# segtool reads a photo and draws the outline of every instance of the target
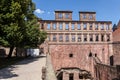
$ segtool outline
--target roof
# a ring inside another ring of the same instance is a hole
[[[72,13],[74,11],[66,10],[55,10],[55,12],[63,12],[68,13]]]
[[[89,13],[96,14],[96,12],[90,11],[79,11],[79,13]]]

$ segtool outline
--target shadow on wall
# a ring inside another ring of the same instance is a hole
[[[0,57],[5,57],[6,56],[6,52],[5,49],[0,49]]]

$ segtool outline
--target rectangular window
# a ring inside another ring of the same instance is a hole
[[[101,30],[104,30],[104,25],[102,23],[101,28]]]
[[[72,35],[72,42],[75,42],[75,35]]]
[[[87,34],[84,34],[84,42],[88,41],[87,40]]]
[[[91,31],[92,29],[92,25],[91,23],[89,28],[90,28]]]
[[[53,26],[53,30],[56,30],[56,23],[54,23]]]
[[[98,24],[95,25],[95,30],[98,30]]]
[[[107,41],[110,41],[110,34],[107,34]]]
[[[53,41],[57,41],[56,36],[57,35],[53,35]]]
[[[104,35],[101,35],[101,41],[104,41]]]
[[[93,19],[93,15],[89,15],[89,19]]]
[[[81,42],[81,35],[80,34],[76,36],[78,36],[78,42]]]
[[[66,42],[69,42],[69,35],[66,35]]]
[[[74,75],[75,74],[71,73],[69,75],[69,80],[74,80]]]
[[[50,34],[48,37],[48,41],[50,41]]]
[[[69,13],[65,13],[65,18],[68,19],[69,17]]]
[[[69,30],[69,24],[66,24],[66,25],[65,29],[68,30]]]
[[[84,31],[85,30],[87,29],[87,24],[83,24]]]
[[[85,13],[84,15],[83,13],[83,19],[86,19],[87,18]]]
[[[59,41],[62,42],[63,40],[63,35],[59,35]]]
[[[75,28],[74,24],[72,24],[72,30],[76,29]]]
[[[80,30],[81,28],[80,24],[77,24],[77,29]]]
[[[62,12],[61,14],[60,12],[58,15],[58,19],[59,17],[61,19],[63,16]]]
[[[89,36],[91,43],[93,40],[93,35],[91,33]]]
[[[106,30],[109,30],[109,25],[106,25]]]
[[[97,34],[95,35],[96,37],[95,41],[99,41],[99,35]]]
[[[59,29],[62,30],[63,28],[63,24],[61,22],[59,25]]]
[[[47,26],[47,30],[50,30],[50,23],[48,23]]]

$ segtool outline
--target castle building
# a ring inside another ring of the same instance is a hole
[[[96,74],[94,69],[94,65],[97,63],[100,63],[108,65],[114,65],[110,63],[110,58],[113,54],[112,43],[112,22],[110,21],[96,21],[96,12],[82,11],[79,12],[79,20],[73,20],[72,17],[72,11],[61,11],[57,10],[59,11],[55,11],[55,20],[40,20],[40,28],[46,31],[48,35],[46,40],[42,46],[44,53],[49,53],[51,57],[53,67],[56,73],[58,80],[93,80],[91,79],[97,80],[96,78]]]

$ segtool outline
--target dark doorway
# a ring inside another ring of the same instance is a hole
[[[71,73],[69,75],[69,80],[74,80],[74,75],[75,74]]]

